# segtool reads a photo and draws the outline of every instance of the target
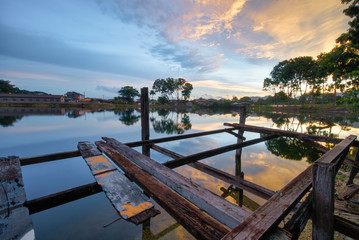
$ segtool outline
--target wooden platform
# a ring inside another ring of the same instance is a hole
[[[132,182],[122,173],[99,151],[95,145],[89,142],[79,142],[78,149],[85,160],[97,182],[102,188],[108,198],[123,219],[132,221],[137,224],[141,223],[149,218],[159,214],[159,211],[153,209],[154,205],[148,197]]]

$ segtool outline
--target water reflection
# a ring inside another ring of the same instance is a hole
[[[278,137],[267,141],[266,140],[265,144],[268,150],[275,155],[289,160],[294,160],[298,161],[305,160],[309,163],[311,163],[318,159],[322,154],[322,152],[313,147],[299,139],[286,137]]]
[[[14,123],[21,120],[24,117],[22,116],[0,116],[0,125],[4,127],[14,126],[13,125]]]
[[[159,119],[156,118],[152,115],[150,118],[153,128],[156,133],[177,134],[182,134],[186,131],[191,129],[192,126],[189,115],[185,113],[176,112],[172,112],[164,109],[162,109],[157,112]]]
[[[118,115],[119,115],[119,121],[127,126],[129,126],[133,125],[139,121],[141,117],[141,116],[135,113],[135,109],[132,109],[122,110],[117,109],[113,112]]]

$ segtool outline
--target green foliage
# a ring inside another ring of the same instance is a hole
[[[14,126],[12,125],[17,121],[22,119],[24,117],[22,116],[0,116],[0,125],[4,127]]]
[[[114,113],[118,115],[119,115],[119,121],[124,124],[128,126],[132,125],[139,121],[139,119],[142,117],[134,113],[134,109],[129,109],[124,111],[122,110],[114,110]]]
[[[119,99],[126,101],[128,103],[132,104],[134,102],[134,98],[140,96],[139,91],[134,88],[131,86],[124,86],[126,87],[122,87],[118,92],[120,96],[119,95]]]
[[[155,95],[157,93],[161,95],[162,99],[162,100],[171,98],[172,97],[173,100],[173,94],[176,93],[176,97],[177,101],[180,100],[180,92],[184,100],[190,99],[189,98],[191,93],[193,89],[193,88],[192,84],[188,83],[185,79],[181,78],[176,79],[172,78],[168,78],[166,79],[158,79],[153,83],[151,95]]]
[[[341,43],[343,45],[347,44],[354,48],[359,49],[359,7],[358,0],[342,0],[343,5],[344,4],[350,4],[343,12],[346,16],[350,17],[352,20],[348,22],[349,28],[347,32],[342,34],[341,35],[337,40],[337,43]]]
[[[47,94],[47,93],[39,91],[34,91],[22,90],[17,87],[15,87],[15,85],[10,84],[10,81],[4,80],[0,80],[0,93],[4,93],[21,94],[35,94],[39,95],[43,94]]]

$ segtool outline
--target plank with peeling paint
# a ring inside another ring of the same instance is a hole
[[[79,142],[78,148],[89,167],[96,180],[120,215],[125,219],[129,219],[143,213],[147,210],[153,208],[154,206],[150,199],[122,173],[118,171],[116,167],[99,151],[95,145],[90,142]]]
[[[19,158],[17,157],[10,157],[6,158],[0,158],[0,229],[0,239],[20,239],[26,235],[27,235],[28,239],[34,239],[33,234],[34,236],[31,218],[30,218],[28,209],[22,206],[26,200],[26,196],[22,176]]]
[[[107,144],[118,151],[118,152],[131,161],[156,178],[161,182],[197,206],[222,223],[231,228],[236,226],[248,216],[251,214],[248,211],[233,204],[187,178],[161,164],[114,139],[103,137]],[[101,142],[96,142],[97,146]]]

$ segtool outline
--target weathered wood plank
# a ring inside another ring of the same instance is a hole
[[[245,147],[249,146],[268,140],[278,137],[277,135],[270,135],[268,136],[251,140],[242,143],[230,145],[206,151],[194,154],[181,158],[169,161],[163,164],[167,167],[172,168],[174,168],[179,167],[184,165],[204,159],[210,157],[221,154],[226,152]]]
[[[312,166],[310,166],[279,191],[270,199],[230,232],[222,239],[258,239],[262,237],[276,226],[289,212],[298,202],[310,188],[312,184]],[[330,151],[326,153],[316,161],[319,161],[329,163],[334,162],[341,156],[342,152],[352,144],[355,139],[355,136],[349,136]]]
[[[130,147],[136,147],[146,145],[154,144],[159,143],[172,141],[185,139],[190,138],[203,136],[220,133],[227,132],[234,130],[237,130],[234,128],[227,128],[223,129],[208,131],[181,135],[168,137],[155,139],[148,140],[144,141],[139,141],[126,143],[124,144]]]
[[[305,142],[311,145],[317,149],[325,153],[326,151],[327,153],[330,149],[318,143],[313,141],[305,140]],[[357,168],[358,170],[359,168],[359,162],[355,161],[352,160],[347,157],[344,159],[344,163],[345,163],[352,166],[353,167]]]
[[[0,239],[20,239],[26,235],[30,240],[33,235],[33,229],[31,219],[27,208],[23,207],[23,205],[26,200],[26,196],[22,176],[19,158],[14,156],[6,158],[0,158]]]
[[[228,229],[201,211],[189,202],[172,191],[163,184],[159,182],[148,173],[138,167],[124,156],[122,155],[107,144],[103,142],[96,142],[96,145],[118,165],[123,171],[145,191],[170,214],[192,234],[197,238],[202,239],[220,239],[224,234],[228,232]]]
[[[75,151],[62,152],[60,153],[50,154],[32,157],[25,158],[21,158],[20,161],[21,166],[46,162],[52,161],[59,160],[76,157],[81,156],[80,152],[77,150]]]
[[[275,194],[275,192],[266,188],[245,180],[241,178],[238,178],[230,174],[212,167],[202,163],[196,162],[188,165],[196,169],[212,176],[216,178],[220,179],[237,187],[252,193],[265,199],[268,199]],[[155,150],[175,159],[183,158],[184,156],[169,150],[161,147],[157,145],[150,146]]]
[[[311,217],[312,211],[312,193],[310,193],[302,204],[297,209],[294,213],[290,220],[285,224],[284,229],[292,234],[292,238],[290,239],[294,240],[298,239],[301,233],[305,227],[308,221]]]
[[[349,187],[345,192],[339,194],[338,197],[339,200],[346,200],[350,199],[353,195],[359,191],[359,185],[355,185],[354,183],[354,185]]]
[[[354,239],[358,239],[359,233],[359,225],[355,223],[336,215],[334,217],[334,229],[339,232],[345,235]]]
[[[101,186],[96,182],[63,191],[35,199],[25,202],[24,206],[25,206],[29,209],[29,213],[32,214],[46,210],[64,204],[95,194],[101,192],[102,190]]]
[[[283,136],[298,138],[298,139],[305,140],[324,142],[332,143],[336,144],[340,143],[343,139],[327,137],[323,136],[314,135],[306,134],[295,132],[276,129],[247,125],[243,125],[235,123],[224,123],[225,126],[229,126],[234,127],[237,129],[241,129],[247,131],[260,133],[271,134],[277,134]],[[354,141],[353,146],[359,147],[359,141]]]
[[[122,218],[127,219],[131,218],[153,207],[153,205],[149,198],[122,173],[118,171],[116,167],[99,151],[95,145],[90,142],[79,142],[78,147],[79,150],[84,157],[96,180],[100,185],[112,204],[118,211]]]
[[[108,144],[131,161],[155,177],[164,184],[169,187],[194,204],[205,211],[210,215],[217,219],[217,220],[230,227],[236,226],[248,216],[249,216],[249,212],[233,204],[211,192],[174,171],[153,160],[148,157],[143,155],[127,146],[111,138],[103,138]]]

